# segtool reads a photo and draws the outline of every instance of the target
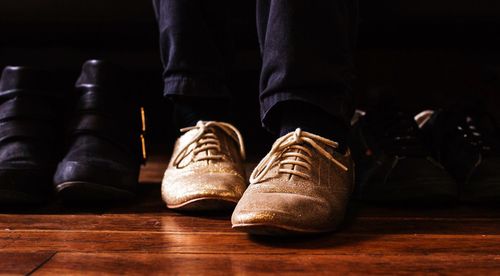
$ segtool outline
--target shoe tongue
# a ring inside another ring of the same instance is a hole
[[[390,110],[388,111],[383,111],[367,113],[366,118],[367,118],[366,127],[370,129],[374,134],[376,139],[384,149],[386,151],[399,156],[427,156],[429,153],[421,139],[418,125],[413,116],[408,113],[396,110]]]
[[[397,110],[390,110],[378,109],[376,110],[370,111],[364,116],[364,120],[368,121],[368,124],[377,128],[380,130],[384,130],[393,126],[398,125],[418,126],[413,116],[409,113],[403,111]]]

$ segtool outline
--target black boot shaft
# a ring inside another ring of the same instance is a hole
[[[133,155],[138,155],[141,159],[140,148],[140,136],[143,131],[140,100],[135,90],[125,83],[130,81],[130,74],[121,68],[105,61],[97,60],[89,60],[83,64],[81,73],[75,85],[76,91],[76,107],[74,120],[71,126],[75,132],[88,131],[95,132],[96,135],[107,139],[122,147]]]
[[[68,128],[70,135],[70,146],[66,155],[60,164],[54,177],[56,189],[63,199],[74,201],[104,201],[119,200],[133,196],[135,190],[137,186],[140,165],[143,160],[141,137],[143,137],[143,132],[140,102],[136,91],[129,86],[130,78],[127,72],[105,61],[91,60],[84,63],[80,76],[75,84],[76,92],[76,102],[73,119]]]
[[[52,177],[57,163],[61,157],[62,128],[64,115],[61,110],[64,105],[65,94],[55,72],[34,68],[10,66],[4,69],[0,81],[0,189],[4,190],[0,198],[0,203],[34,203],[46,200],[52,191]]]
[[[13,66],[6,66],[3,71],[0,80],[0,98],[7,98],[22,95],[28,95],[41,96],[53,98],[64,98],[64,93],[63,82],[59,81],[57,73],[52,71],[33,67]]]

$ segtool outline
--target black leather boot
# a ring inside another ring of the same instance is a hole
[[[377,202],[385,202],[409,204],[441,204],[453,202],[458,199],[458,189],[456,183],[441,164],[434,159],[424,140],[423,135],[412,115],[392,108],[380,109],[367,112],[353,125],[353,145],[352,149],[355,157],[356,165],[357,196],[362,200]]]
[[[54,75],[47,71],[24,67],[6,67],[3,71],[0,81],[0,204],[21,204],[40,203],[46,201],[51,195],[53,190],[52,183],[53,174],[60,156],[62,137],[62,121],[64,117],[61,113],[64,101],[62,90],[54,85],[56,83]]]
[[[500,126],[491,115],[486,112],[482,106],[455,106],[451,108],[435,111],[432,115],[421,127],[429,144],[432,148],[435,156],[445,167],[458,182],[461,201],[473,203],[500,203]]]
[[[91,60],[84,63],[80,76],[76,83],[77,96],[73,122],[68,126],[70,139],[68,152],[58,167],[54,179],[56,190],[63,200],[68,201],[91,202],[95,201],[100,202],[117,201],[133,197],[138,184],[138,178],[141,162],[145,161],[144,130],[144,114],[134,90],[129,87],[129,78],[115,66],[99,60]]]

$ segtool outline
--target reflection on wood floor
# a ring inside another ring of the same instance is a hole
[[[229,219],[231,214],[183,214],[167,210],[161,200],[159,184],[167,159],[153,156],[141,176],[142,184],[138,198],[126,204],[88,207],[62,206],[57,202],[34,209],[3,209],[0,216],[0,272],[4,274],[85,274],[235,274],[276,273],[395,274],[429,273],[472,274],[482,275],[500,273],[500,212],[498,206],[405,207],[397,206],[374,206],[353,202],[346,223],[335,233],[311,237],[270,238],[249,236],[232,230]]]

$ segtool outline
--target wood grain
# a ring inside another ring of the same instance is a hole
[[[122,275],[133,274],[141,274],[208,275],[234,274],[238,275],[271,274],[302,274],[306,272],[311,274],[332,275],[375,275],[413,275],[417,273],[432,275],[452,274],[467,275],[471,274],[484,275],[500,269],[500,256],[488,255],[479,256],[433,255],[404,256],[394,255],[375,256],[371,255],[303,255],[299,256],[281,255],[235,255],[213,254],[120,254],[108,253],[104,254],[59,253],[46,265],[41,269],[37,271],[36,275],[100,275],[110,273]]]
[[[40,266],[50,259],[56,252],[0,252],[0,275],[25,275],[35,270]]]
[[[20,209],[2,208],[0,215],[0,274],[26,274],[31,272],[42,275],[163,274],[199,275],[242,274],[354,274],[358,275],[375,274],[421,274],[500,275],[500,211],[498,206],[400,206],[376,205],[354,202],[350,206],[346,221],[336,232],[312,237],[291,237],[285,238],[249,236],[231,229],[230,218],[231,212],[221,213],[178,213],[167,209],[161,199],[159,182],[168,158],[153,155],[152,162],[143,169],[138,197],[132,201],[117,205],[79,206],[66,206],[56,202],[34,208],[27,207]]]
[[[287,238],[283,239],[273,238],[250,237],[245,234],[237,233],[172,233],[128,232],[46,231],[9,231],[0,233],[0,248],[12,252],[40,251],[89,252],[143,252],[198,253],[258,254],[262,253],[273,254],[363,254],[409,254],[413,255],[424,254],[449,253],[464,255],[472,254],[477,255],[496,255],[500,253],[500,235],[450,235],[388,234],[384,235],[339,233],[307,238]]]
[[[0,229],[10,231],[94,231],[152,232],[173,233],[236,233],[231,227],[229,216],[197,216],[172,212],[167,212],[161,213],[133,214],[65,214],[35,215],[31,214],[23,215],[0,215]],[[338,231],[344,235],[353,234],[421,234],[455,235],[459,234],[464,235],[468,234],[475,235],[500,235],[500,218],[447,218],[413,217],[404,218],[400,217],[355,217],[343,225]]]

